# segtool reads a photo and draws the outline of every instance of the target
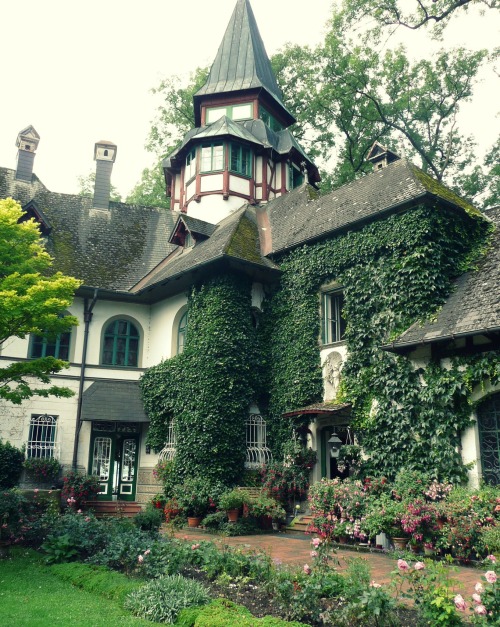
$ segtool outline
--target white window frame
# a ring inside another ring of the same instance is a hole
[[[46,414],[32,414],[30,420],[28,437],[26,449],[26,454],[27,458],[59,458],[59,442],[60,430],[58,427],[58,416]]]
[[[344,304],[344,297],[341,289],[321,293],[321,338],[323,344],[331,344],[344,341],[346,323],[342,315],[342,311]]]
[[[272,454],[270,450],[267,446],[267,427],[266,422],[260,414],[254,413],[250,413],[247,417],[245,424],[246,436],[246,455],[245,468],[250,469],[257,469],[272,461]]]

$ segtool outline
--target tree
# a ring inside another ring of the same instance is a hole
[[[24,215],[20,205],[11,199],[0,200],[0,347],[11,337],[23,338],[30,333],[54,337],[79,323],[75,317],[61,315],[72,302],[74,292],[82,282],[58,272],[51,274],[52,259],[40,243],[40,232],[34,220],[21,221]],[[17,362],[0,369],[0,398],[18,404],[34,395],[46,397],[50,395],[69,397],[73,392],[67,388],[51,385],[50,375],[60,371],[68,365],[61,360],[49,356],[24,362]],[[45,385],[32,387],[37,382]]]
[[[165,182],[163,171],[162,161],[152,168],[145,168],[142,173],[141,180],[132,190],[126,200],[127,203],[148,206],[170,208],[169,198],[166,197]]]
[[[423,27],[432,27],[435,35],[440,35],[452,16],[465,12],[472,6],[477,6],[482,9],[488,8],[493,9],[500,8],[499,0],[414,0],[410,1],[406,0],[344,0],[344,8],[352,24],[363,18],[375,19],[382,26],[402,26],[412,30],[416,30]]]

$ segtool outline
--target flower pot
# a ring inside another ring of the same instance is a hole
[[[340,536],[339,537],[339,544],[347,544],[348,542],[348,536],[346,535],[342,535]]]
[[[237,522],[239,515],[239,510],[237,509],[231,509],[233,510],[229,510],[226,512],[228,517],[229,522]]]
[[[394,545],[395,549],[399,550],[403,550],[407,548],[406,547],[408,543],[408,538],[406,537],[394,537],[392,538]]]
[[[410,549],[412,553],[416,554],[420,554],[422,548],[420,544],[410,544]]]
[[[188,527],[193,528],[199,527],[200,524],[202,519],[201,517],[188,517]]]

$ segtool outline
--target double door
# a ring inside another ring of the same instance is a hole
[[[90,451],[90,461],[89,465],[90,473],[99,476],[100,480],[101,490],[98,496],[99,500],[120,500],[131,501],[135,500],[138,461],[139,433],[134,423],[93,423]]]

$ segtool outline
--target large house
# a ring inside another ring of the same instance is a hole
[[[159,458],[174,458],[177,438],[173,419],[160,448],[147,442],[149,424],[138,382],[145,371],[181,353],[189,335],[188,297],[192,287],[228,273],[250,283],[251,312],[257,323],[265,301],[283,290],[286,260],[346,238],[356,247],[356,236],[403,216],[429,215],[433,225],[429,238],[437,242],[454,223],[472,231],[478,223],[499,223],[499,209],[482,216],[474,208],[405,160],[376,143],[371,151],[373,172],[321,198],[317,192],[318,170],[288,129],[296,121],[284,104],[248,0],[238,0],[205,85],[194,96],[196,126],[164,163],[165,179],[172,210],[110,202],[110,178],[118,147],[108,140],[95,143],[96,178],[94,198],[50,192],[35,175],[34,160],[40,137],[31,125],[17,136],[18,155],[16,169],[0,168],[0,198],[13,197],[38,224],[56,269],[84,281],[69,312],[80,320],[79,326],[51,341],[43,337],[13,338],[2,347],[0,360],[3,364],[51,354],[68,361],[71,367],[57,375],[57,382],[74,390],[72,399],[35,398],[18,406],[0,404],[0,438],[25,447],[28,456],[57,456],[63,464],[101,475],[102,498],[146,502],[157,489],[152,471]],[[338,444],[352,443],[357,435],[350,425],[357,406],[340,395],[344,373],[349,371],[349,311],[367,306],[361,299],[357,305],[344,269],[335,277],[335,259],[314,285],[314,333],[307,349],[317,363],[308,392],[280,403],[255,398],[241,415],[242,466],[253,468],[271,459],[274,445],[268,435],[270,406],[280,407],[278,420],[289,421],[319,454],[312,480],[337,473],[335,457]],[[459,277],[448,299],[434,317],[421,324],[422,309],[397,314],[414,325],[380,343],[380,354],[413,364],[414,371],[432,362],[446,365],[455,355],[496,355],[500,345],[499,241],[497,233],[479,267]],[[471,390],[473,423],[457,432],[456,452],[469,467],[472,483],[483,477],[497,484],[500,480],[500,383],[487,373]],[[403,296],[397,286],[389,294],[384,286],[386,320]],[[417,273],[427,273],[425,257],[414,261]],[[268,385],[279,389],[276,363]],[[375,393],[369,413],[377,419],[378,400]],[[299,387],[300,374],[280,386]],[[292,350],[293,332],[282,350]]]

